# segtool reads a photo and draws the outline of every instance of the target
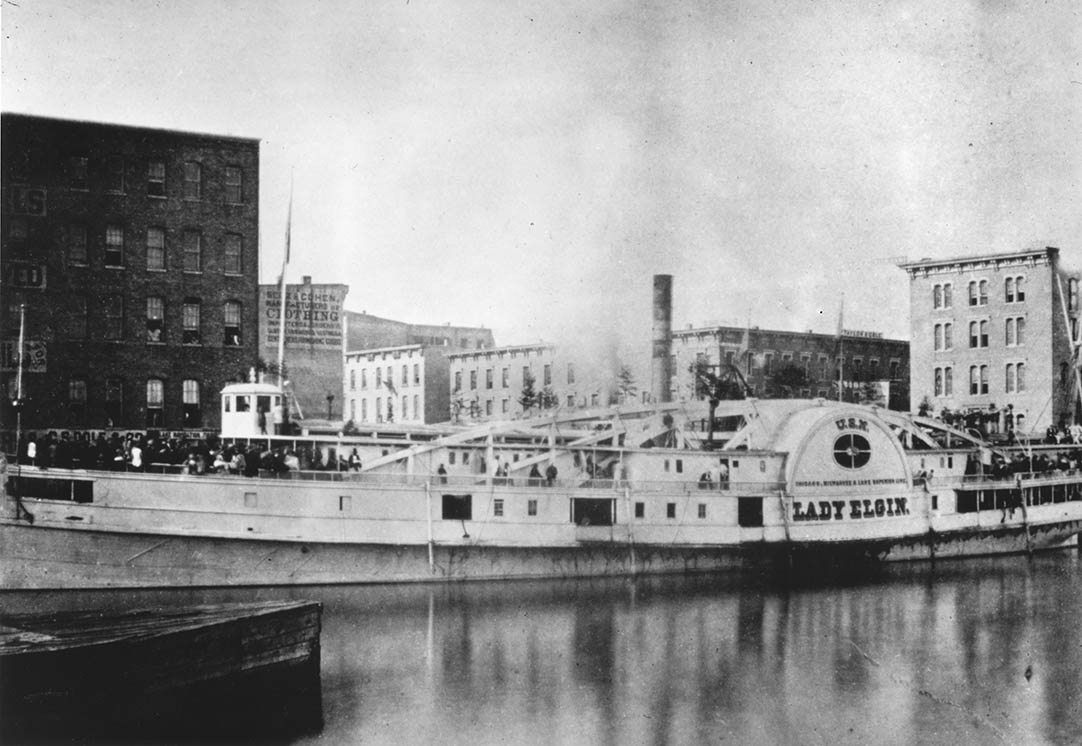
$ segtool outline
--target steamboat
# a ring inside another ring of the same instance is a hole
[[[1076,445],[998,448],[938,420],[872,407],[815,399],[722,401],[708,411],[704,401],[623,408],[464,427],[380,430],[324,440],[294,435],[263,435],[255,425],[256,400],[275,406],[281,393],[268,383],[228,385],[222,393],[222,434],[214,449],[250,454],[245,471],[147,463],[140,471],[114,470],[101,463],[5,464],[0,534],[0,586],[9,589],[237,586],[582,577],[733,570],[826,563],[844,565],[1039,551],[1073,544],[1082,528],[1082,474]],[[726,424],[720,433],[702,426],[706,419]],[[343,462],[346,470],[311,468]]]

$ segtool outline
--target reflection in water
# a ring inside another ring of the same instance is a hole
[[[1082,649],[1078,632],[1082,611],[1082,563],[1074,552],[888,568],[871,576],[793,585],[712,577],[590,581],[185,591],[2,594],[0,601],[9,611],[113,605],[140,606],[280,598],[307,598],[324,602],[323,661],[324,732],[297,743],[586,744],[899,744],[1076,743],[1082,728]]]

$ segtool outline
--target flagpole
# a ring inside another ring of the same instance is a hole
[[[285,241],[285,251],[279,280],[280,290],[280,307],[277,368],[279,388],[283,388],[284,396],[284,376],[283,372],[284,362],[285,321],[286,303],[286,291],[285,274],[290,255],[292,206],[293,200],[293,175],[291,170],[290,192]]]
[[[844,367],[843,328],[844,304],[844,294],[841,299],[839,310],[838,328],[837,332],[838,336],[837,342],[838,350],[838,401],[843,402]]]

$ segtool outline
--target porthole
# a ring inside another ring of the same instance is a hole
[[[870,459],[871,454],[869,441],[863,436],[856,434],[845,434],[836,439],[833,452],[836,463],[847,469],[859,469],[866,465]]]

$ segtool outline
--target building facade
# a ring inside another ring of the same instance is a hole
[[[242,379],[257,360],[259,140],[8,114],[1,115],[3,155],[2,258],[3,306],[2,323],[3,427],[13,429],[20,309],[25,308],[22,423],[24,428],[217,429],[219,416],[218,392],[228,382]]]
[[[276,372],[280,328],[284,327],[285,334],[283,352],[284,382],[291,417],[295,419],[327,418],[338,419],[342,414],[345,400],[341,396],[345,345],[343,304],[349,289],[345,284],[312,284],[310,276],[304,276],[301,284],[287,284],[285,290],[285,309],[284,320],[282,313],[282,287],[277,284],[260,286],[260,307],[259,353],[265,367]]]
[[[476,420],[513,419],[540,413],[566,412],[608,406],[612,403],[616,388],[615,376],[601,375],[585,361],[574,359],[553,345],[538,344],[456,352],[449,354],[451,417],[462,422]]]
[[[1078,414],[1072,339],[1078,339],[1079,277],[1060,268],[1058,248],[1049,248],[939,260],[923,260],[902,264],[910,280],[911,368],[911,408],[960,419],[960,423],[992,434],[1014,428],[1015,433],[1043,435],[1050,425],[1060,425]]]
[[[841,335],[719,326],[673,331],[673,400],[703,398],[692,369],[697,365],[717,376],[728,377],[732,370],[737,370],[753,396],[806,398],[815,397],[838,399],[849,401],[865,401],[877,396],[876,402],[902,411],[908,407],[909,343],[903,340],[888,339],[875,332],[843,331]]]
[[[445,422],[449,419],[448,373],[449,369],[445,347],[416,344],[349,352],[345,354],[343,400],[345,411],[342,418],[359,429],[368,424],[427,424]]]

